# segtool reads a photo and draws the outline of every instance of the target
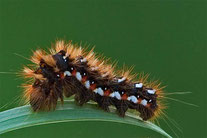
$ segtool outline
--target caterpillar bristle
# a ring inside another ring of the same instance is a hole
[[[24,92],[23,96],[25,100],[25,104],[27,104],[29,102],[29,98],[31,94],[32,90],[33,89],[31,84],[23,84],[22,87],[24,90]]]
[[[56,66],[56,62],[52,56],[53,55],[47,55],[43,57],[42,56],[42,60],[44,60],[44,62],[45,62],[50,66],[55,68]]]
[[[27,67],[24,67],[22,73],[22,74],[24,77],[25,78],[35,78],[41,80],[45,80],[46,78],[45,79],[41,73],[41,70],[36,70],[36,74],[35,71]]]
[[[143,72],[141,73],[140,73],[138,77],[138,81],[144,83],[142,84],[148,85],[148,81],[147,81],[149,77],[149,74],[147,74]]]
[[[128,82],[132,81],[136,82],[137,73],[133,73],[134,66],[129,67],[129,68],[124,65],[122,69],[119,71],[117,71],[117,74],[127,81],[130,81]]]
[[[31,57],[31,61],[36,64],[39,64],[41,60],[46,54],[46,52],[42,50],[37,50],[33,52],[33,56]]]
[[[26,78],[30,78],[34,77],[34,71],[31,69],[27,67],[24,67],[22,72],[24,77]]]
[[[155,119],[160,115],[165,107],[162,103],[160,95],[163,93],[163,89],[158,81],[147,82],[148,75],[142,73],[138,75],[132,71],[133,67],[128,68],[124,67],[119,71],[116,70],[117,62],[113,62],[108,58],[104,57],[103,54],[98,54],[94,53],[94,47],[90,50],[72,43],[71,41],[67,43],[62,40],[56,42],[54,46],[48,50],[49,52],[40,49],[35,51],[31,59],[35,66],[28,67],[24,67],[22,75],[29,80],[24,86],[23,84],[25,101],[29,102],[34,112],[35,111],[49,111],[55,109],[58,99],[63,103],[64,96],[67,97],[74,95],[75,100],[78,105],[82,105],[91,100],[97,103],[99,107],[106,111],[110,111],[108,106],[115,106],[119,115],[123,117],[128,109],[140,112],[140,117],[144,120]]]
[[[57,53],[62,50],[65,51],[67,50],[67,47],[64,41],[62,39],[61,41],[57,41],[56,44],[56,48],[55,46],[56,53]]]

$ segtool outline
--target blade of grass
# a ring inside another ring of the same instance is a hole
[[[171,138],[172,137],[159,127],[152,123],[148,121],[142,121],[141,118],[130,113],[127,113],[125,118],[118,117],[114,112],[116,111],[114,110],[110,113],[105,112],[99,109],[98,110],[95,104],[89,103],[85,105],[82,107],[76,106],[74,102],[70,101],[65,101],[64,105],[62,107],[59,103],[56,110],[51,112],[46,112],[32,113],[29,105],[27,105],[11,109],[6,111],[0,112],[0,134],[2,134],[10,131],[15,130],[22,128],[39,125],[46,124],[62,122],[79,121],[106,121],[120,123],[128,124],[146,128],[157,132],[163,135],[164,136]]]

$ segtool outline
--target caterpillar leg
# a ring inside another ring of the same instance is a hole
[[[149,111],[144,108],[143,108],[141,112],[139,111],[141,113],[140,116],[144,121],[148,120],[149,119],[153,116],[154,116],[154,113],[151,111]]]
[[[75,94],[79,92],[78,91],[77,87],[75,83],[76,83],[76,80],[72,79],[74,78],[68,77],[66,78],[65,79],[63,82],[64,96],[66,97],[70,97]]]
[[[134,109],[138,111],[140,113],[140,117],[145,121],[149,119],[153,116],[154,116],[154,114],[152,110],[149,110],[142,105],[137,105]]]
[[[111,104],[110,98],[106,97],[104,97],[97,95],[96,99],[96,103],[97,102],[99,107],[105,111],[108,112],[110,111],[109,107]]]
[[[90,96],[86,95],[78,94],[75,95],[75,100],[77,105],[81,106],[89,101],[90,101]]]
[[[30,97],[29,101],[31,106],[32,106],[33,111],[35,111],[54,110],[56,107],[58,98],[60,98],[62,102],[63,101],[62,88],[60,86],[62,85],[54,84],[50,84],[50,83],[45,81],[43,82],[36,80],[30,92]]]
[[[76,93],[75,98],[76,103],[80,106],[81,106],[91,100],[91,95],[92,95],[90,91],[87,91],[82,85],[82,87],[78,89],[80,90]]]
[[[125,112],[128,110],[128,106],[125,101],[121,101],[123,100],[115,102],[115,104],[114,104],[117,110],[117,112],[120,117],[124,117],[125,116]]]

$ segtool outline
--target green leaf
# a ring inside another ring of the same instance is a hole
[[[11,109],[6,111],[0,112],[0,134],[15,130],[22,128],[39,125],[46,124],[62,122],[79,121],[104,121],[128,124],[146,128],[157,132],[163,135],[164,136],[168,137],[172,137],[159,127],[152,123],[148,121],[142,121],[140,117],[130,113],[126,113],[126,117],[122,118],[117,115],[114,110],[110,113],[105,112],[97,108],[97,106],[91,103],[87,103],[87,104],[81,107],[77,106],[74,102],[70,101],[65,101],[64,105],[62,107],[59,103],[55,111],[47,112],[43,112],[35,113],[31,112],[31,107],[28,105],[23,106]]]

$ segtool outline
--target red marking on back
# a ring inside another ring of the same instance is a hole
[[[76,70],[73,70],[72,73],[73,76],[76,76]]]
[[[87,76],[84,76],[81,81],[84,83],[87,79]]]
[[[122,99],[123,100],[127,100],[128,97],[127,94],[125,94],[121,97]]]
[[[109,89],[105,91],[104,92],[104,96],[109,96],[111,91]]]
[[[63,79],[65,78],[64,73],[61,72],[60,74],[60,78]]]
[[[148,109],[150,106],[149,102],[146,106]]]
[[[90,87],[91,90],[94,90],[96,88],[96,84],[91,84]]]
[[[140,104],[142,100],[141,98],[138,98],[138,104]]]

